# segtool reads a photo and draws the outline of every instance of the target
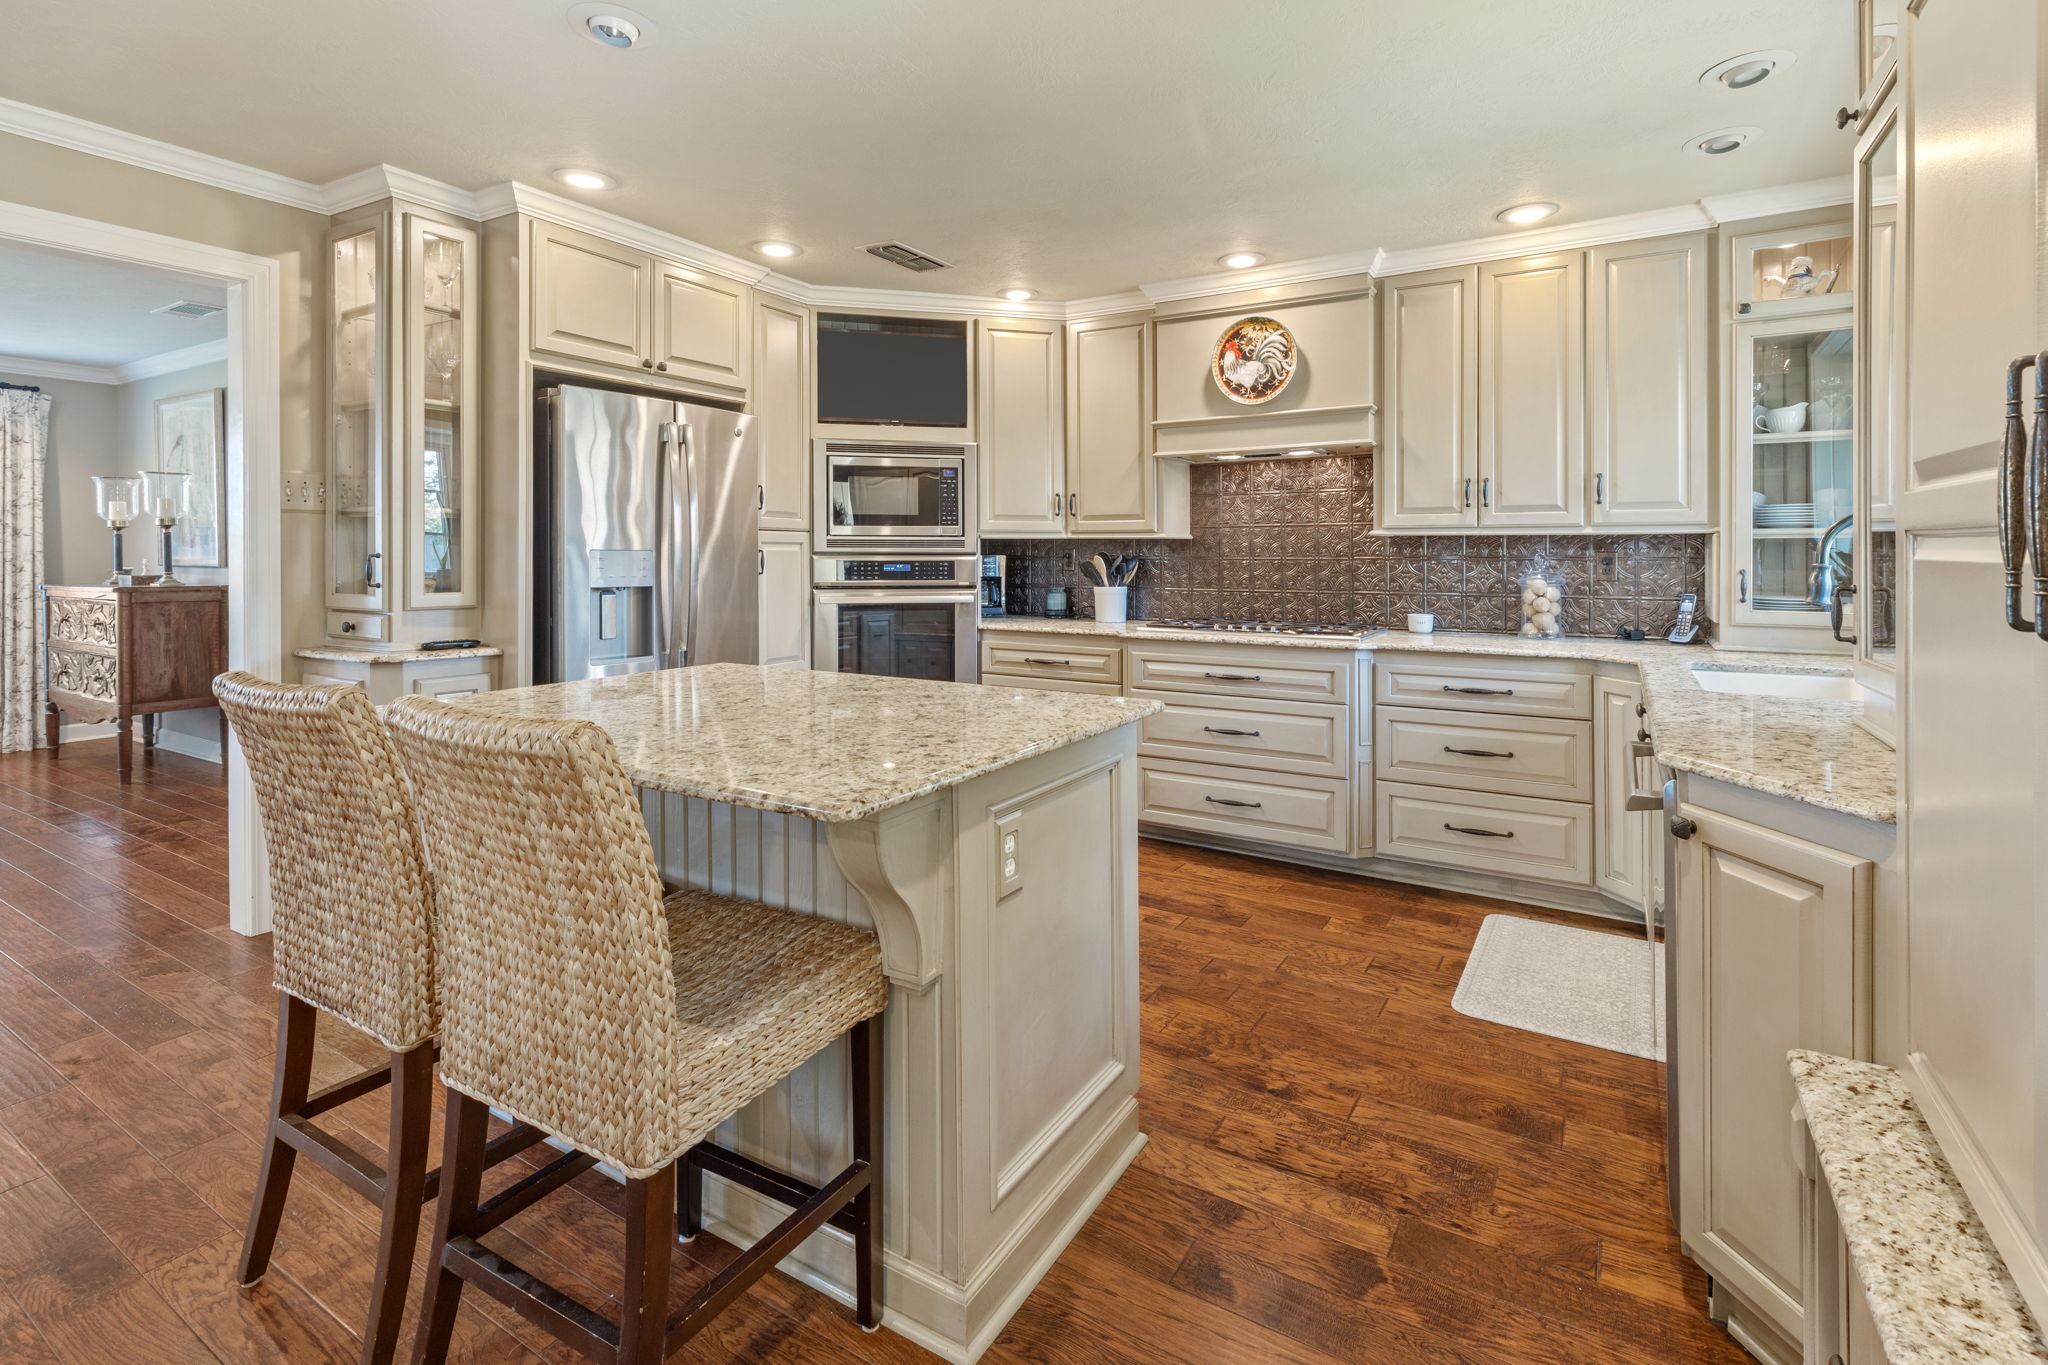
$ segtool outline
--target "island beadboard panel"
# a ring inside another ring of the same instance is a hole
[[[1519,627],[1519,581],[1526,574],[1539,571],[1562,585],[1567,633],[1610,635],[1623,626],[1661,635],[1671,627],[1681,593],[1700,593],[1705,613],[1707,535],[1375,535],[1373,531],[1373,464],[1370,456],[1335,456],[1317,459],[1196,465],[1192,472],[1191,540],[988,540],[983,553],[1007,555],[1012,612],[1043,615],[1047,589],[1065,586],[1077,614],[1092,615],[1091,581],[1080,567],[1092,555],[1136,554],[1146,562],[1133,586],[1130,614],[1135,618],[1212,616],[1399,624],[1407,612],[1432,611],[1446,630],[1512,631]]]

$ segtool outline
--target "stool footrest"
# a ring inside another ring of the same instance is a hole
[[[538,1200],[594,1166],[598,1158],[583,1153],[568,1152],[480,1204],[472,1222],[476,1234],[493,1230]]]
[[[721,1177],[752,1191],[793,1207],[801,1205],[818,1195],[820,1188],[789,1174],[774,1169],[730,1149],[704,1141],[690,1150],[683,1159],[702,1170]],[[830,1224],[849,1233],[858,1231],[852,1208],[844,1208],[832,1214]]]

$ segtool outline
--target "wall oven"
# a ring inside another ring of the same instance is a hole
[[[827,548],[850,549],[898,546],[928,550],[970,550],[975,503],[973,482],[976,447],[972,444],[929,444],[822,439],[814,443],[818,488],[817,505],[824,520],[824,543]]]
[[[825,671],[964,682],[978,681],[979,556],[852,554],[814,557],[814,667]]]

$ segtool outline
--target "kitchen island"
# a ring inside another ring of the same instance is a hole
[[[891,983],[886,1036],[885,1325],[952,1361],[972,1361],[990,1343],[1143,1144],[1138,1124],[1136,722],[1160,708],[1147,700],[721,664],[484,693],[462,703],[503,715],[594,721],[611,735],[640,796],[664,879],[875,928]],[[717,1141],[808,1179],[823,1179],[850,1159],[843,1041],[799,1069],[720,1130]],[[746,1246],[785,1211],[714,1176],[706,1179],[705,1226],[724,1239]],[[784,1269],[850,1303],[851,1240],[828,1227],[784,1261]]]

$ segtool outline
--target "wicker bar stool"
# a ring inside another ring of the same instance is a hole
[[[394,1359],[423,1203],[434,1198],[440,1178],[427,1165],[437,1027],[431,893],[407,785],[386,731],[360,686],[278,686],[241,671],[216,677],[213,690],[247,760],[265,832],[274,915],[273,958],[280,1006],[275,1081],[264,1152],[238,1276],[247,1288],[266,1274],[298,1154],[304,1154],[383,1209],[375,1273],[361,1359],[371,1365]],[[343,1019],[391,1049],[388,1063],[314,1092],[310,1085],[318,1010]],[[318,1116],[388,1085],[392,1093],[385,1167],[313,1122]],[[488,1156],[493,1162],[542,1139],[530,1126],[495,1139]]]
[[[399,754],[418,793],[427,855],[435,873],[444,1081],[450,1093],[442,1187],[414,1361],[443,1361],[464,1282],[475,1284],[593,1360],[643,1365],[676,1350],[805,1238],[828,1223],[853,1235],[859,1323],[870,1329],[880,1321],[881,1018],[888,994],[876,937],[854,927],[697,890],[664,894],[638,801],[607,734],[588,722],[515,719],[412,696],[387,711]],[[620,1320],[613,1322],[486,1248],[478,1239],[600,1160],[626,1176],[626,1250]],[[852,1163],[817,1187],[705,1141],[714,1128],[844,1033],[851,1043]],[[667,1289],[675,1236],[697,1232],[698,1186],[706,1169],[795,1209],[670,1314]],[[486,1201],[479,1198],[484,1122],[492,1106],[537,1126],[574,1151]]]

